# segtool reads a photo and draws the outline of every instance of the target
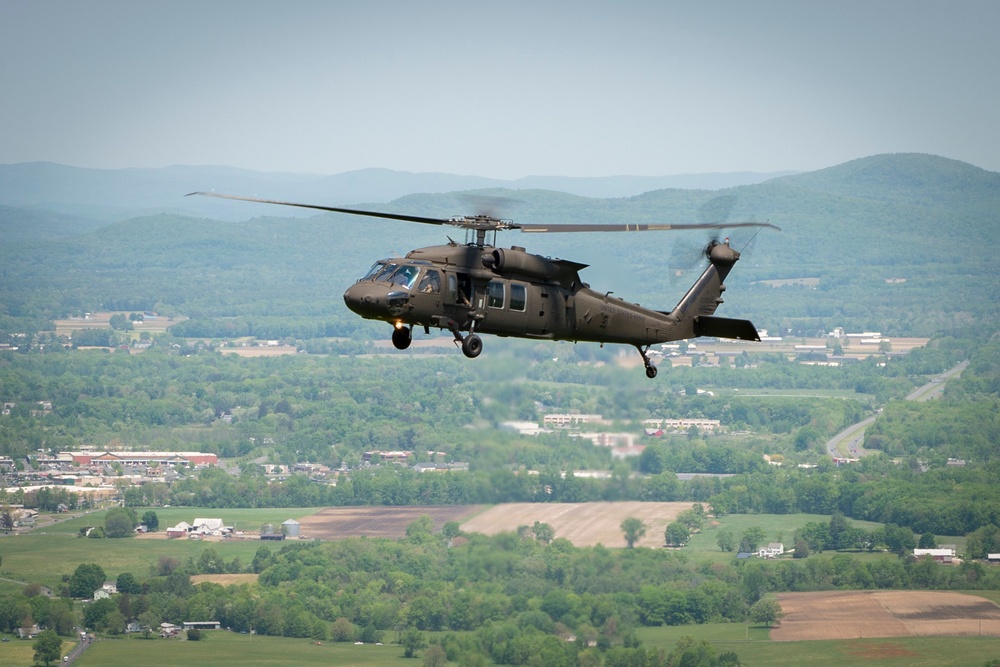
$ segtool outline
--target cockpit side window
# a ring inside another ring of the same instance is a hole
[[[366,273],[361,279],[362,281],[369,280],[373,279],[377,274],[385,268],[386,263],[383,261],[379,261],[374,264]]]
[[[439,271],[432,269],[428,269],[424,272],[423,276],[418,284],[417,292],[436,294],[440,293],[441,287],[441,281]]]

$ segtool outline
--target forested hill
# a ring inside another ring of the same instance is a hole
[[[718,189],[759,182],[790,172],[772,174],[747,172],[694,174],[649,177],[639,176],[580,177],[530,176],[514,180],[436,173],[416,173],[372,168],[332,175],[270,173],[216,166],[175,166],[160,168],[105,170],[80,168],[50,163],[0,164],[0,204],[60,213],[85,214],[108,223],[142,215],[165,213],[206,216],[226,220],[240,219],[242,210],[212,199],[183,199],[183,193],[204,190],[250,194],[338,206],[348,206],[364,202],[385,202],[413,193],[438,193],[485,188],[544,189],[600,198],[630,196],[659,188]],[[286,217],[303,217],[310,214],[292,209],[285,213]]]
[[[546,190],[493,189],[407,196],[372,208],[423,215],[448,216],[479,211],[486,203],[494,212],[521,222],[674,222],[768,220],[784,231],[762,230],[728,280],[726,316],[751,318],[759,327],[825,331],[835,326],[880,330],[892,335],[927,335],[972,321],[996,327],[996,248],[1000,240],[1000,174],[936,156],[902,154],[868,157],[831,168],[718,191],[663,189],[625,198],[599,199]],[[211,199],[244,220],[238,223],[161,214],[100,226],[84,205],[63,215],[20,207],[0,208],[0,230],[6,242],[0,248],[0,317],[48,319],[94,310],[159,310],[201,318],[246,316],[344,322],[348,335],[359,322],[343,306],[340,295],[375,259],[446,240],[441,228],[332,215],[297,218],[286,208]],[[692,282],[706,234],[682,233],[505,236],[498,243],[526,245],[530,251],[591,264],[582,276],[597,289],[657,307],[671,308]],[[242,192],[294,199],[297,185],[290,176]],[[750,234],[733,229],[733,245],[742,249]],[[129,205],[142,205],[141,191],[125,189]],[[108,207],[122,203],[108,192]]]

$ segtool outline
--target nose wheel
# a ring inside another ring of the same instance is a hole
[[[412,341],[412,327],[402,326],[394,329],[392,335],[392,342],[395,348],[400,350],[404,350],[408,348]]]
[[[647,354],[649,346],[641,347],[637,345],[636,347],[642,357],[645,368],[646,376],[651,379],[655,378],[657,375],[657,367],[652,363]]]

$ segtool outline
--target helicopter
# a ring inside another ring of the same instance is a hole
[[[579,278],[586,264],[531,254],[523,246],[496,247],[497,232],[518,230],[523,233],[630,232],[747,227],[781,229],[773,224],[756,222],[671,224],[522,224],[485,214],[439,218],[307,204],[203,191],[188,194],[459,228],[467,232],[464,244],[448,238],[448,244],[414,249],[402,257],[379,259],[343,296],[348,309],[364,318],[388,322],[393,326],[392,345],[402,351],[411,345],[414,328],[449,330],[466,358],[477,358],[483,350],[482,334],[519,338],[632,345],[640,352],[647,378],[656,378],[657,370],[648,353],[652,345],[704,336],[761,341],[751,321],[718,317],[714,313],[723,300],[724,281],[741,255],[728,241],[711,240],[703,252],[709,264],[672,311],[656,311],[595,290]]]

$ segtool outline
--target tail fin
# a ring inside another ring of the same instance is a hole
[[[730,248],[728,239],[724,242],[712,241],[706,251],[710,264],[680,301],[672,312],[682,319],[693,318],[702,315],[712,315],[723,301],[722,294],[726,290],[723,282],[734,265],[739,259],[740,253]]]
[[[712,241],[706,251],[710,264],[692,286],[670,314],[681,326],[682,338],[708,336],[759,341],[759,337],[754,326],[750,321],[716,317],[712,316],[723,301],[722,295],[726,288],[723,282],[740,257],[740,253],[730,247],[727,238],[725,242]]]

